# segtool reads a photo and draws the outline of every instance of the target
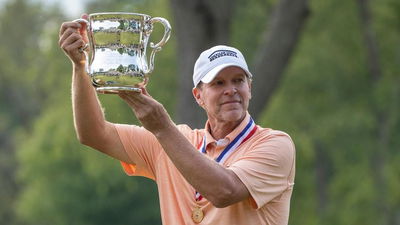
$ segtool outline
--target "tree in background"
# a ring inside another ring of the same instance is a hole
[[[0,206],[0,224],[13,224],[16,218],[13,209],[14,204],[20,188],[15,179],[16,171],[18,163],[15,157],[16,143],[14,137],[17,130],[22,129],[30,130],[32,122],[40,113],[44,102],[46,98],[42,89],[44,77],[40,78],[43,65],[42,56],[43,52],[40,38],[44,29],[45,20],[53,18],[51,12],[44,12],[39,4],[29,3],[24,0],[16,0],[14,1],[5,3],[3,7],[0,11],[0,31],[1,35],[0,56],[0,106]]]
[[[274,97],[273,101],[261,122],[273,127],[278,127],[288,131],[295,139],[297,150],[297,174],[292,205],[291,224],[379,224],[383,225],[400,224],[399,212],[400,200],[397,189],[399,188],[399,146],[400,122],[399,91],[400,85],[398,65],[400,49],[393,46],[399,46],[399,2],[386,0],[380,2],[346,1],[316,1],[312,3],[313,15],[305,31],[305,35],[283,82],[282,87]]]

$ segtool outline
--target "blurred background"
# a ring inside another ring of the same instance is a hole
[[[82,13],[107,12],[112,11],[137,12],[163,17],[170,21],[173,29],[171,39],[156,57],[155,70],[151,75],[148,87],[150,93],[163,104],[178,124],[184,122],[200,129],[204,124],[204,114],[195,106],[191,93],[191,76],[195,59],[202,50],[217,44],[231,44],[243,52],[254,75],[253,94],[250,111],[259,125],[285,131],[291,135],[296,145],[297,153],[296,182],[292,198],[289,225],[400,225],[400,10],[400,0],[144,0],[129,1],[125,0],[54,0],[50,1],[28,0],[0,0],[0,225],[78,225],[161,224],[156,185],[150,179],[126,177],[117,161],[79,144],[74,133],[70,98],[71,63],[58,46],[58,31],[62,22],[79,18]],[[107,119],[113,122],[138,124],[129,108],[116,95],[100,95]],[[162,25],[156,25],[150,40],[156,42],[162,37]]]

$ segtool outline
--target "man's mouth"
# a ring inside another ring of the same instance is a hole
[[[228,104],[232,104],[236,103],[240,104],[240,101],[238,100],[233,100],[229,101],[226,101],[221,104],[223,105]]]

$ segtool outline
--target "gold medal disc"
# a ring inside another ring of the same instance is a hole
[[[195,207],[192,212],[192,219],[195,223],[199,223],[203,220],[204,216],[204,214],[201,208],[199,207]]]

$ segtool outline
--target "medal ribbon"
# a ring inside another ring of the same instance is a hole
[[[215,160],[218,163],[222,165],[225,160],[234,152],[236,148],[246,141],[254,134],[257,129],[257,127],[252,118],[250,116],[250,120],[246,126],[235,138],[221,153]],[[206,154],[206,136],[204,135],[203,139],[200,146],[197,148],[204,154]],[[202,197],[200,193],[196,191],[195,195],[196,201],[201,201]]]

